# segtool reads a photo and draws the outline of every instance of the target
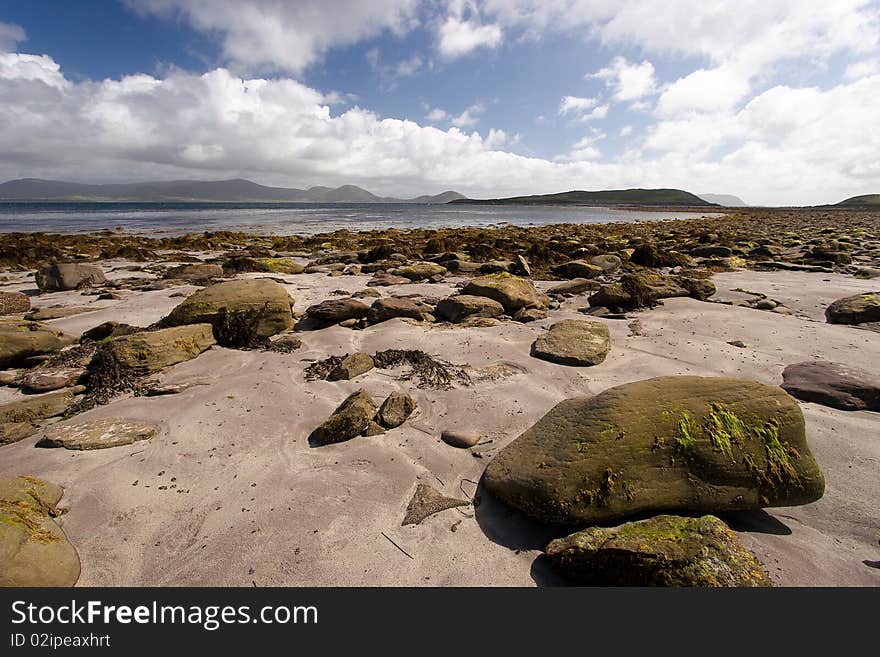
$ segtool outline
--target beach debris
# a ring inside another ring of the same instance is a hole
[[[427,484],[419,483],[407,507],[405,516],[402,522],[402,526],[413,525],[418,525],[427,518],[442,511],[452,508],[471,505],[470,500],[464,500],[446,496]]]

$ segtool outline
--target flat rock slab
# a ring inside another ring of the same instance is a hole
[[[80,378],[84,375],[87,369],[80,367],[59,367],[57,368],[47,368],[30,372],[21,378],[20,383],[21,387],[32,392],[48,392],[75,385]]]
[[[427,484],[418,484],[415,492],[408,505],[402,526],[411,525],[417,525],[427,518],[446,509],[470,505],[469,501],[446,496]]]
[[[61,414],[75,402],[75,394],[85,391],[84,387],[79,386],[72,388],[40,395],[23,395],[20,399],[0,405],[0,423],[7,423],[30,422],[55,416]]]
[[[711,515],[696,518],[660,515],[655,517],[610,528],[594,527],[551,542],[545,551],[552,566],[563,575],[581,584],[614,586],[772,587],[772,582],[755,557],[740,544],[735,535],[722,521]]]
[[[880,378],[868,372],[831,362],[814,361],[794,364],[784,369],[782,388],[791,395],[803,401],[812,402],[843,410],[852,411],[864,410],[873,411],[880,411]]]
[[[73,342],[73,338],[60,331],[40,323],[21,320],[7,320],[0,320],[0,368],[14,366],[31,356],[43,355],[57,351]]]
[[[61,514],[56,507],[63,494],[61,487],[32,477],[20,476],[0,479],[0,587],[15,587],[73,586],[80,576],[80,562],[75,550],[54,518]]]
[[[64,318],[104,309],[100,307],[78,306],[59,306],[57,307],[46,307],[36,308],[26,315],[26,319],[33,321],[44,321]]]
[[[138,441],[152,439],[158,432],[158,427],[154,424],[119,418],[107,418],[100,420],[64,425],[57,425],[47,428],[36,446],[49,448],[58,447],[74,450],[84,450],[101,449],[126,445]]]
[[[570,366],[590,366],[602,363],[610,349],[610,332],[606,324],[597,321],[581,320],[564,320],[552,325],[546,334],[539,337],[532,346],[532,355],[543,360]]]

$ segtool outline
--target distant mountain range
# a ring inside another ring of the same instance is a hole
[[[849,198],[835,205],[837,206],[850,207],[875,207],[880,206],[880,194],[868,194],[866,195],[862,195]]]
[[[727,194],[713,194],[705,193],[703,194],[698,194],[699,198],[711,203],[727,207],[746,207],[747,205],[743,200],[736,196]]]
[[[456,204],[503,205],[594,205],[598,206],[619,205],[684,206],[710,206],[714,204],[686,191],[674,189],[628,189],[626,190],[580,191],[570,191],[561,193],[492,199],[458,199],[450,202]]]
[[[243,179],[215,181],[195,181],[189,180],[116,184],[86,184],[29,178],[10,181],[0,184],[0,201],[166,202],[289,203],[400,203],[442,204],[465,196],[451,190],[437,195],[425,195],[410,199],[401,199],[377,196],[366,190],[352,185],[347,185],[335,188],[317,186],[306,189],[268,187]]]

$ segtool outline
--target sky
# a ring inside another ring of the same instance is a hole
[[[455,190],[473,198],[580,190],[677,187],[697,193],[733,193],[752,205],[804,205],[836,202],[857,194],[880,193],[880,0],[474,0],[82,0],[0,0],[0,180],[31,177],[99,183],[144,180],[247,178],[263,184],[291,187],[355,184],[381,195],[410,196]]]

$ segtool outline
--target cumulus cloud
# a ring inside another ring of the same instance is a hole
[[[294,3],[275,0],[139,0],[125,0],[134,11],[183,18],[199,31],[221,34],[223,53],[227,62],[236,68],[244,70],[278,70],[299,73],[318,60],[330,48],[354,44],[388,30],[399,33],[406,32],[417,24],[418,0],[298,0]]]
[[[456,17],[450,16],[439,26],[437,47],[442,56],[450,59],[460,57],[480,48],[495,48],[502,42],[503,36],[501,28],[494,24],[481,24],[474,19],[466,20]]]
[[[425,116],[426,120],[432,123],[436,123],[444,121],[449,118],[449,114],[444,110],[440,108],[431,108]]]
[[[482,113],[486,110],[482,104],[478,103],[469,107],[457,116],[453,117],[450,121],[452,125],[458,128],[474,127],[480,120],[477,115]]]
[[[23,28],[17,24],[0,22],[0,52],[5,52],[15,50],[17,44],[26,40],[26,34]]]
[[[593,98],[578,97],[572,96],[564,96],[561,101],[559,109],[559,114],[564,115],[571,112],[580,113],[584,112],[593,108],[597,105],[597,100]]]
[[[608,66],[592,74],[587,74],[586,78],[597,78],[605,81],[606,85],[613,90],[613,98],[618,101],[625,101],[636,100],[651,94],[655,91],[656,84],[654,74],[654,67],[651,62],[646,60],[637,64],[628,62],[623,56],[614,57]]]

